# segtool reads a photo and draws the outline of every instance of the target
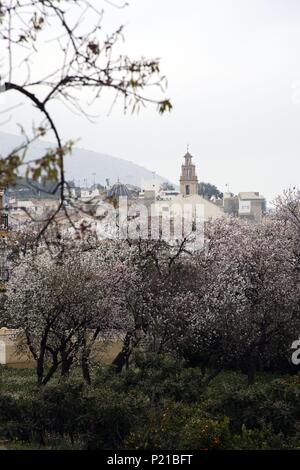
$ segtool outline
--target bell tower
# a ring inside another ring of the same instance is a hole
[[[192,156],[187,149],[187,152],[184,157],[185,161],[181,168],[180,185],[180,193],[184,196],[194,195],[198,194],[198,179],[196,174],[196,170],[195,166],[192,162]]]

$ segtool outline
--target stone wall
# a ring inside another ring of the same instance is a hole
[[[26,363],[30,361],[30,357],[29,353],[24,352],[20,352],[18,346],[18,342],[19,330],[13,330],[5,328],[0,328],[0,364],[5,365],[19,364]]]
[[[17,330],[13,330],[5,328],[0,328],[0,364],[19,367],[21,366],[28,367],[33,366],[34,362],[30,353],[29,352],[20,352],[20,348],[18,346],[20,339],[20,332]],[[120,351],[122,347],[122,343],[118,338],[106,344],[101,341],[96,342],[92,357],[95,362],[99,361],[108,364],[110,364]]]

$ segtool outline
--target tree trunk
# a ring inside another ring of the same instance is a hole
[[[88,385],[91,385],[90,366],[89,360],[95,342],[98,336],[100,331],[100,327],[97,327],[94,332],[92,337],[90,337],[88,342],[87,343],[88,332],[85,331],[82,338],[82,344],[81,365],[83,377],[85,381]]]
[[[57,351],[52,353],[53,361],[52,360],[52,365],[43,379],[42,383],[43,385],[47,384],[52,377],[56,371],[60,363],[58,360],[58,353]]]
[[[37,364],[36,371],[37,375],[38,383],[40,386],[43,382],[44,372],[44,365],[45,357],[46,347],[48,332],[47,332],[42,339],[40,345],[40,351],[37,360]]]
[[[73,362],[73,357],[71,356],[66,352],[62,350],[61,353],[61,376],[64,377],[68,375]]]
[[[39,355],[38,359],[37,360],[37,364],[36,369],[38,385],[42,385],[43,381],[44,371],[44,360],[43,356]]]
[[[83,377],[87,384],[90,385],[91,385],[91,381],[89,363],[89,353],[83,352],[81,362],[82,371]]]
[[[116,368],[116,372],[119,373],[122,371],[124,366],[127,366],[128,369],[129,359],[130,356],[132,351],[131,344],[132,333],[128,332],[125,337],[122,350],[116,357],[113,361],[112,363]]]
[[[256,370],[253,360],[250,360],[248,365],[247,370],[248,386],[253,385],[255,380],[255,376]]]

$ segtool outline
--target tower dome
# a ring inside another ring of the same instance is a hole
[[[116,198],[128,196],[130,195],[130,193],[126,185],[121,183],[118,180],[118,182],[114,184],[110,190],[108,191],[107,196],[109,198]]]

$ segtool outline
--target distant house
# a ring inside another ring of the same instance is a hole
[[[223,208],[197,194],[189,195],[185,196],[180,194],[171,199],[170,201],[156,201],[156,205],[155,203],[157,213],[162,212],[162,211],[166,212],[167,208],[175,215],[179,215],[181,212],[184,216],[184,211],[192,210],[193,217],[196,217],[197,210],[202,211],[204,221],[213,220],[220,218],[225,217],[225,214]]]
[[[223,207],[226,214],[246,219],[250,221],[256,222],[260,222],[262,218],[266,212],[266,201],[265,197],[258,192],[241,192],[236,196],[230,193],[225,193],[223,201]]]

